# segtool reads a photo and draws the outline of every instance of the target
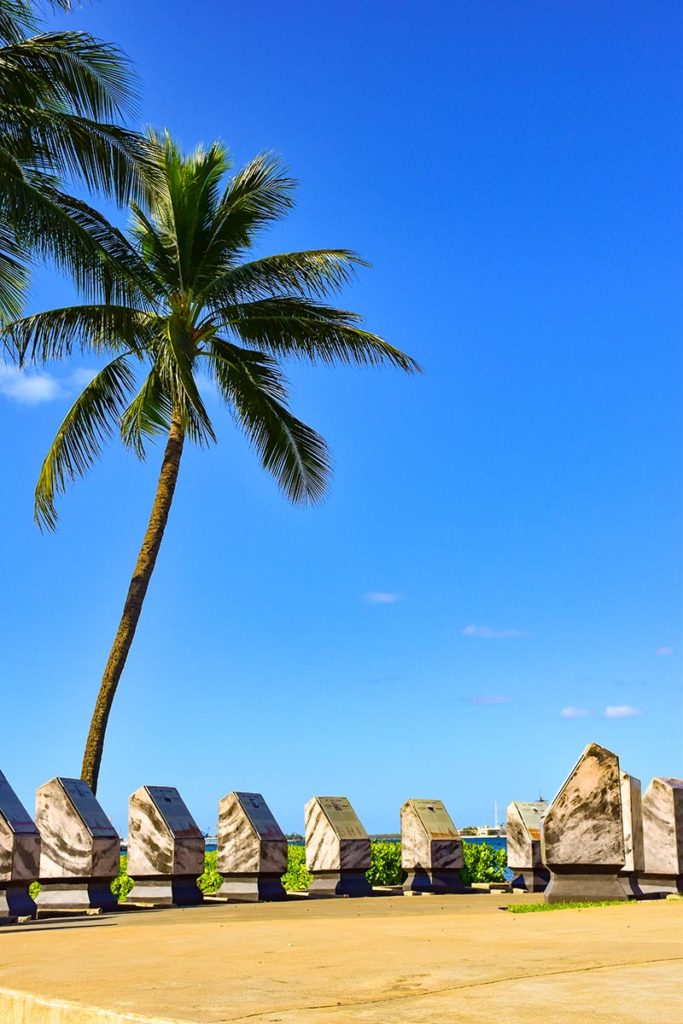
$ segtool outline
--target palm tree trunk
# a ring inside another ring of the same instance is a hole
[[[154,569],[167,521],[177,481],[184,440],[181,416],[174,410],[152,510],[130,584],[119,625],[103,675],[89,730],[84,753],[81,777],[96,792],[107,724],[113,700],[135,633],[149,583]]]

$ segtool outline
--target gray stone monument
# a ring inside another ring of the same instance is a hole
[[[203,836],[175,787],[141,786],[129,799],[128,872],[136,883],[128,898],[132,902],[150,905],[182,906],[195,905],[202,902],[203,896],[197,885],[197,879],[204,869],[205,842]]]
[[[232,792],[221,800],[219,805],[217,869],[225,879],[217,895],[232,900],[246,901],[277,900],[287,898],[280,877],[287,871],[288,843],[262,795],[255,793]]]
[[[466,893],[474,891],[462,884],[459,871],[464,867],[461,837],[441,800],[409,799],[401,806],[401,849],[402,867],[409,874],[403,885],[404,892],[415,893]]]
[[[625,900],[626,895],[617,877],[625,862],[620,770],[617,755],[594,743],[588,745],[544,815],[542,828],[541,857],[550,872],[550,882],[545,892],[545,901],[549,903],[580,901]]]
[[[541,853],[541,829],[543,817],[549,804],[545,801],[534,802],[513,802],[507,807],[506,822],[507,856],[508,866],[514,876],[512,883],[514,887],[525,889],[530,892],[544,892],[551,876],[543,863]]]
[[[647,894],[683,892],[683,780],[674,778],[658,778],[652,780],[646,790],[642,800],[643,837],[644,841],[644,870],[639,876],[639,884],[643,893]]]
[[[36,917],[36,905],[29,893],[29,885],[39,877],[40,837],[36,826],[21,803],[4,775],[0,771],[0,924],[9,923],[19,917]]]
[[[41,837],[40,874],[41,890],[36,901],[38,908],[49,910],[91,909],[112,910],[117,908],[117,901],[109,886],[119,872],[120,838],[86,782],[81,780],[57,777],[37,789],[36,804],[36,823]]]
[[[372,889],[364,874],[370,868],[370,839],[346,797],[314,797],[305,805],[306,863],[314,877],[308,892],[314,896],[364,896],[372,894]]]
[[[638,878],[644,870],[644,848],[642,814],[641,781],[623,771],[619,774],[621,778],[621,793],[623,821],[625,862],[619,877],[627,897],[642,895]]]

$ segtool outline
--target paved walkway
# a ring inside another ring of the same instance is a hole
[[[479,1024],[683,1024],[683,902],[650,901],[642,904],[522,915],[507,914],[497,908],[507,903],[539,898],[489,894],[478,896],[346,899],[327,901],[295,900],[283,905],[210,905],[192,909],[125,913],[97,918],[41,922],[0,930],[0,1020],[5,1024],[122,1024],[177,1021],[195,1024],[458,1024],[470,1021]]]

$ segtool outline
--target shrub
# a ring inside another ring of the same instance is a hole
[[[305,858],[305,847],[301,845],[289,845],[288,850],[288,866],[287,871],[282,877],[282,884],[287,891],[303,891],[307,889],[311,882],[313,877],[306,867]]]
[[[222,875],[217,871],[217,851],[207,851],[205,854],[204,873],[197,879],[197,884],[199,888],[204,895],[214,895],[220,888],[223,881]]]
[[[125,902],[127,896],[134,886],[134,880],[129,877],[127,873],[127,857],[125,854],[120,856],[119,869],[119,874],[112,882],[110,886],[112,892],[120,903]]]
[[[476,882],[483,883],[504,881],[507,862],[506,851],[502,849],[497,849],[488,843],[479,843],[463,842],[463,855],[465,867],[460,872],[461,879],[466,886]]]
[[[372,886],[390,886],[401,885],[406,876],[401,865],[401,846],[400,842],[382,841],[376,841],[371,844],[371,867],[366,873],[366,877]]]

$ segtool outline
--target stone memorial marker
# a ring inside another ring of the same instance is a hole
[[[545,890],[550,878],[549,870],[544,866],[541,855],[541,832],[542,820],[548,806],[547,801],[513,802],[507,807],[506,823],[507,857],[508,865],[514,876],[512,886],[523,888],[530,892],[541,892]]]
[[[280,879],[287,869],[288,843],[262,795],[255,793],[231,792],[219,802],[217,870],[225,879],[217,895],[234,900],[249,901],[285,899],[286,894]]]
[[[642,811],[644,850],[644,870],[639,876],[639,885],[643,893],[670,893],[683,892],[683,780],[674,778],[658,778],[653,779],[648,786],[642,799]]]
[[[127,898],[132,902],[154,905],[195,905],[202,902],[203,896],[197,885],[197,879],[204,871],[205,839],[175,787],[143,786],[129,797],[128,873],[135,881],[135,886]]]
[[[459,872],[464,866],[461,837],[441,800],[409,799],[401,806],[401,849],[402,867],[409,874],[403,885],[404,892],[417,893],[465,893],[474,891],[462,884]]]
[[[625,863],[620,770],[617,755],[594,743],[588,745],[544,815],[542,828],[541,857],[550,872],[550,882],[545,892],[545,902],[619,900],[627,899],[618,877]]]
[[[4,775],[0,771],[0,923],[8,923],[19,917],[36,917],[36,905],[29,893],[29,885],[39,878],[40,836],[36,826],[21,803]]]
[[[313,797],[305,806],[306,863],[314,877],[309,889],[310,894],[316,896],[332,896],[336,895],[363,896],[372,894],[372,889],[364,874],[370,868],[370,839],[346,797]]]
[[[109,886],[119,873],[120,838],[86,782],[81,780],[57,777],[38,788],[36,799],[36,822],[41,838],[40,869],[41,890],[36,901],[38,908],[53,909],[79,909],[98,908],[104,910],[116,910],[118,903]]]
[[[641,894],[638,878],[644,869],[644,848],[642,814],[641,781],[623,771],[619,774],[621,778],[621,793],[623,820],[625,863],[619,877],[627,896],[636,896]]]

